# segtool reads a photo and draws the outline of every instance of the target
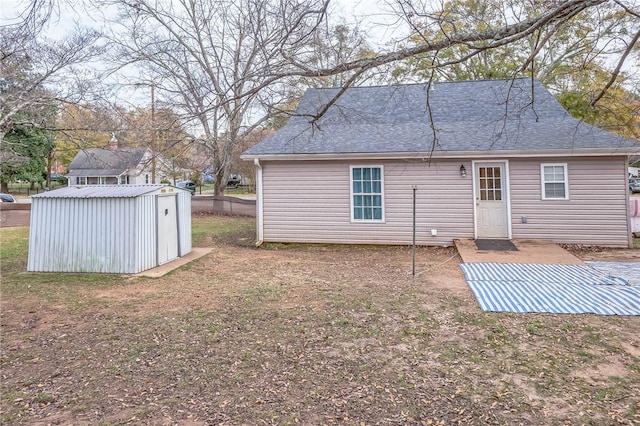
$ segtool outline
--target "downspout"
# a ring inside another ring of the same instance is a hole
[[[629,176],[629,156],[625,156],[624,169],[626,196],[625,194],[626,212],[627,235],[628,237],[628,248],[634,248],[634,239],[632,231],[631,220],[631,193],[628,188]]]
[[[256,168],[256,198],[257,196],[256,205],[256,221],[257,231],[256,246],[260,246],[263,242],[263,176],[262,174],[263,170],[258,158],[254,158],[254,164]]]

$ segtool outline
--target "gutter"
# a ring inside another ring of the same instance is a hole
[[[256,205],[256,225],[257,227],[256,232],[256,236],[257,236],[255,245],[258,246],[262,245],[263,241],[264,224],[263,223],[263,171],[262,167],[258,158],[253,159],[256,170],[256,196],[257,200]]]
[[[291,160],[302,161],[325,160],[361,160],[376,159],[381,160],[390,159],[412,159],[426,161],[433,159],[454,159],[471,158],[475,159],[486,158],[518,158],[541,157],[583,157],[640,155],[640,146],[636,148],[623,148],[619,149],[603,148],[595,148],[575,150],[504,150],[470,151],[424,152],[396,152],[374,153],[328,153],[280,154],[257,154],[242,155],[241,159],[246,161],[267,160],[275,160],[286,161]]]

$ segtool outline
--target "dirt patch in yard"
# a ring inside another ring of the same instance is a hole
[[[411,277],[411,249],[403,247],[275,245],[260,249],[250,248],[243,239],[254,223],[244,218],[236,231],[211,236],[205,231],[199,241],[215,244],[214,252],[160,279],[115,277],[111,280],[61,274],[56,283],[44,274],[29,274],[29,290],[23,285],[25,273],[3,270],[3,292],[1,301],[0,418],[3,424],[160,424],[201,425],[224,424],[483,424],[637,424],[640,420],[640,362],[636,352],[640,346],[640,319],[628,317],[600,317],[592,315],[502,314],[480,312],[458,266],[459,258],[453,248],[419,248],[417,255],[417,277]],[[223,229],[231,218],[210,219],[212,228]]]
[[[610,248],[598,246],[570,245],[560,245],[584,261],[596,261],[619,262],[640,262],[640,249],[630,249],[626,248],[622,249]]]

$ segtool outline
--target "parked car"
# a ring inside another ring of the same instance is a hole
[[[632,193],[640,193],[640,178],[631,178],[633,179],[629,179],[629,188]]]
[[[12,195],[4,193],[0,193],[0,202],[5,202],[12,203],[16,202],[15,198]]]
[[[191,195],[195,194],[196,188],[196,186],[194,182],[190,181],[181,181],[176,183],[177,188],[182,188],[188,190],[193,194]]]
[[[235,188],[239,186],[241,183],[241,176],[237,174],[230,174],[227,183],[227,187]]]

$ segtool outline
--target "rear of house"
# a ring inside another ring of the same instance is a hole
[[[413,231],[413,204],[415,194],[416,241],[423,245],[451,245],[456,238],[548,239],[557,242],[627,247],[630,243],[627,178],[628,154],[640,152],[639,145],[573,119],[539,83],[535,83],[536,103],[527,109],[527,80],[515,80],[515,89],[505,81],[440,83],[430,95],[435,133],[424,111],[426,87],[422,85],[350,89],[335,102],[340,113],[327,112],[313,127],[305,117],[293,117],[285,128],[244,154],[245,159],[254,161],[257,168],[258,241],[379,244],[411,244]],[[308,114],[333,95],[325,89],[308,92],[300,103],[299,114]]]

